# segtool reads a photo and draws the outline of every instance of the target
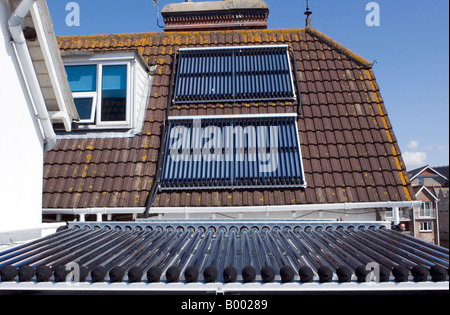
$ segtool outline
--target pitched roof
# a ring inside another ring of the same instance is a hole
[[[411,180],[415,179],[416,177],[420,175],[424,172],[428,170],[428,171],[433,173],[443,178],[448,180],[449,170],[449,166],[433,167],[427,165],[422,167],[412,170],[408,172],[409,175]]]
[[[182,206],[248,206],[386,201],[410,201],[414,196],[393,130],[370,63],[313,28],[301,29],[150,33],[66,37],[57,38],[63,54],[78,50],[99,51],[137,49],[150,65],[157,65],[146,117],[142,132],[132,138],[84,138],[60,139],[54,150],[45,155],[43,208],[130,207],[145,207],[155,177],[161,140],[161,128],[166,118],[169,94],[170,78],[174,56],[179,48],[288,44],[292,50],[300,92],[298,101],[224,103],[172,105],[169,113],[174,116],[295,113],[301,103],[301,115],[298,119],[299,132],[307,189],[269,189],[165,192],[157,194],[153,206],[163,207]]]
[[[446,166],[433,167],[434,170],[438,173],[446,177],[447,181],[449,179],[450,173],[449,171],[450,169],[448,165]]]
[[[431,197],[437,201],[440,200],[436,197],[435,193],[431,192],[426,186],[415,186],[414,188],[413,186],[414,193],[415,191],[415,196],[418,196],[419,193],[423,191],[423,193],[428,193]]]

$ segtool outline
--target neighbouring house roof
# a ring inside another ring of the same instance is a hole
[[[449,166],[435,167],[431,167],[427,165],[422,167],[412,170],[408,172],[409,175],[411,180],[415,179],[418,176],[422,174],[426,171],[433,173],[443,178],[444,179],[448,180],[449,170]],[[429,173],[426,174],[429,175]]]
[[[448,180],[450,176],[450,169],[448,165],[446,166],[433,167],[434,170],[445,177]]]
[[[416,197],[418,196],[420,192],[427,193],[436,201],[440,201],[439,200],[436,196],[435,193],[431,192],[427,187],[423,186],[415,186],[417,187],[413,187],[414,192]]]
[[[60,137],[54,150],[45,154],[43,204],[45,208],[145,207],[155,179],[162,136],[162,127],[167,118],[172,68],[175,55],[180,48],[262,45],[288,45],[291,52],[295,80],[299,88],[297,101],[225,102],[171,105],[169,116],[269,114],[301,113],[297,121],[306,184],[306,188],[235,189],[208,191],[171,191],[158,192],[153,203],[154,207],[197,207],[314,204],[412,200],[414,196],[400,151],[370,63],[311,27],[303,29],[178,32],[58,37],[58,43],[63,54],[78,51],[138,50],[150,66],[156,66],[149,104],[142,132],[133,137],[77,137],[74,132],[69,140]]]

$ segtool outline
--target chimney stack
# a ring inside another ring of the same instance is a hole
[[[173,31],[188,31],[211,30],[253,29],[267,29],[267,21],[269,13],[269,7],[263,0],[229,0],[198,2],[192,2],[192,0],[184,0],[186,2],[169,4],[165,6],[161,12],[165,23],[164,31],[168,32]]]

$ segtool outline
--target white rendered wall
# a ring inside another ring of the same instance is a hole
[[[43,147],[42,133],[36,120],[33,108],[12,46],[9,42],[10,38],[7,24],[10,14],[10,9],[6,0],[0,0],[0,130],[0,231],[22,229],[40,224],[42,215]]]

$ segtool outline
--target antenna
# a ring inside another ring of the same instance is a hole
[[[153,0],[153,4],[157,9],[157,26],[161,28],[162,28],[164,27],[160,25],[159,18],[160,13],[159,0]]]
[[[303,13],[307,16],[306,21],[306,27],[311,27],[312,25],[311,19],[310,16],[312,13],[309,8],[309,0],[306,0],[306,7],[307,7],[305,12]]]

